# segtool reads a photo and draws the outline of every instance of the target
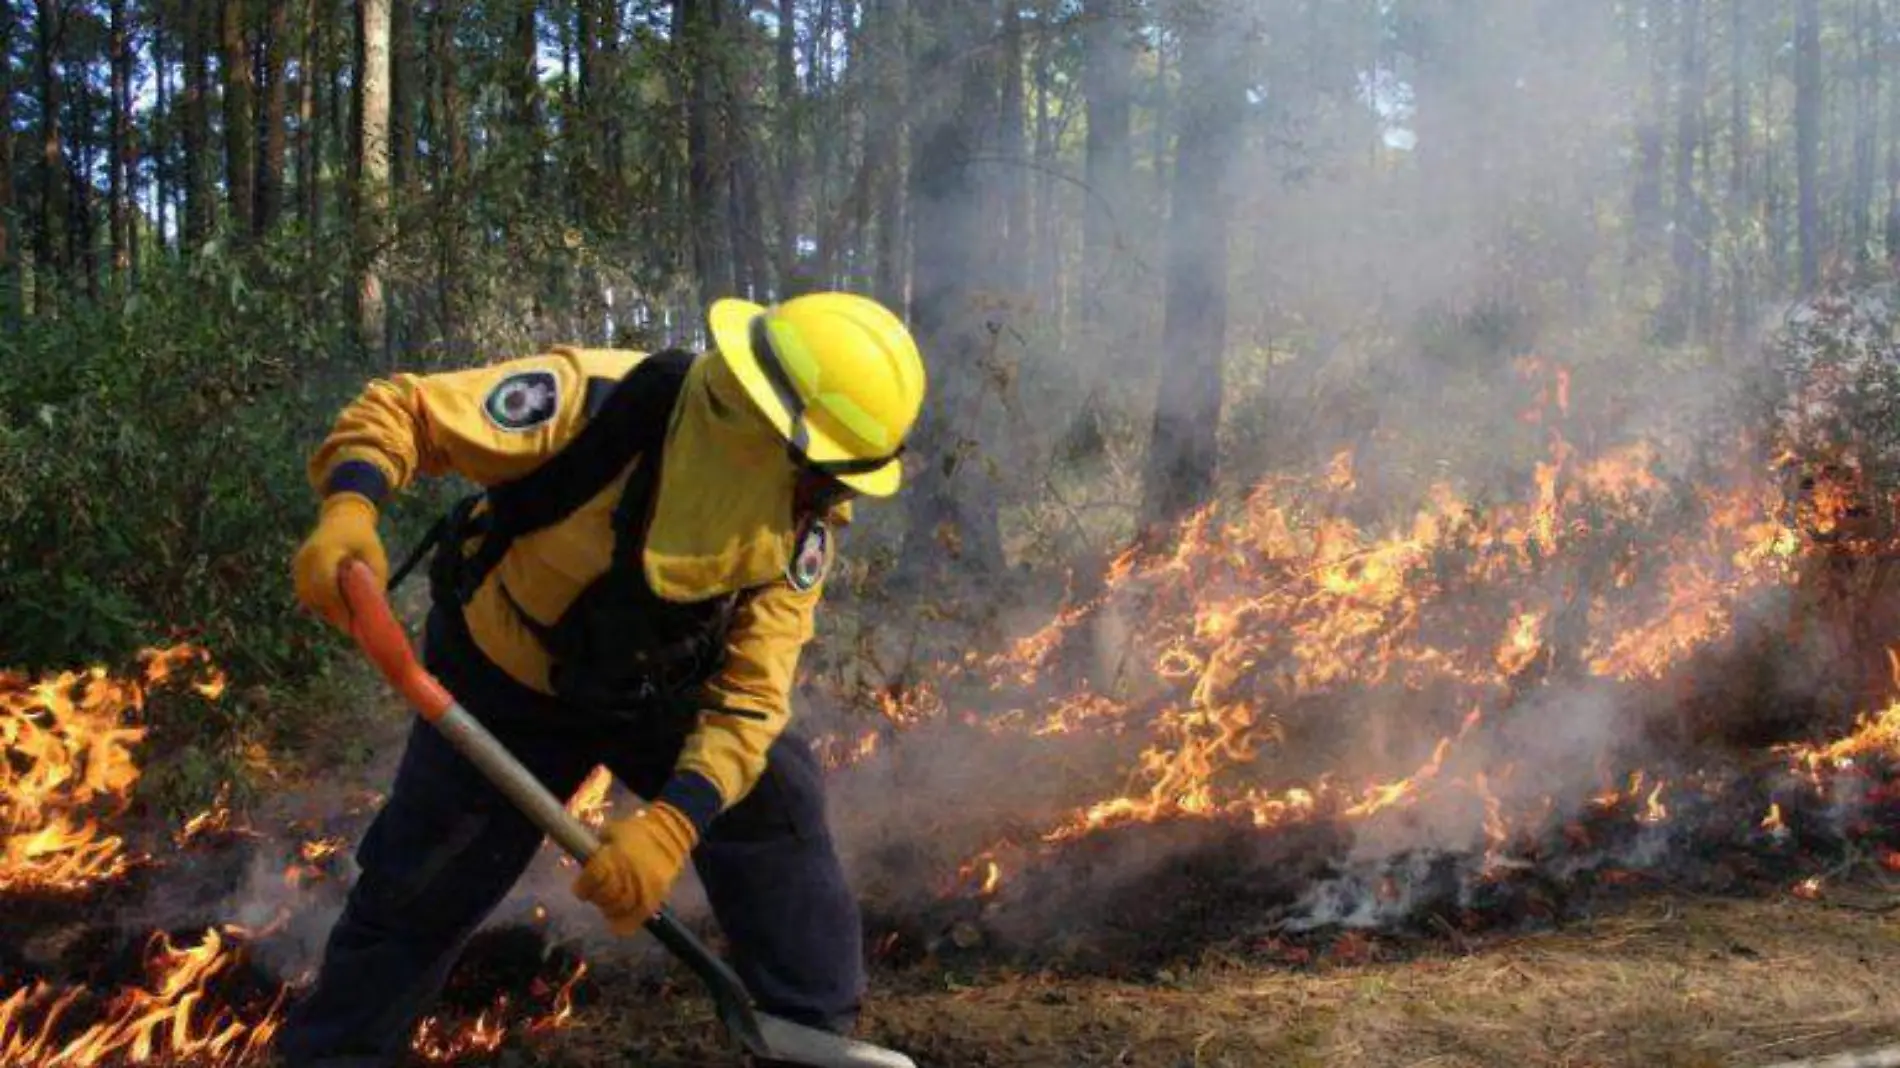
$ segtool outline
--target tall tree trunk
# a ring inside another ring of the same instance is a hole
[[[1036,208],[1028,220],[1027,249],[1035,249],[1036,276],[1031,284],[1038,306],[1044,309],[1053,341],[1059,348],[1063,342],[1067,304],[1064,292],[1063,250],[1067,222],[1059,196],[1058,179],[1063,170],[1058,151],[1058,121],[1066,124],[1067,116],[1058,119],[1055,99],[1056,49],[1061,47],[1053,27],[1056,16],[1055,4],[1046,2],[1038,6],[1037,16],[1041,27],[1040,40],[1034,51],[1034,87],[1036,104],[1033,117],[1034,201]]]
[[[1667,335],[1676,341],[1696,334],[1698,295],[1702,287],[1705,243],[1701,241],[1703,207],[1696,177],[1696,163],[1701,148],[1705,91],[1702,62],[1704,27],[1702,0],[1681,0],[1678,38],[1680,50],[1676,103],[1677,121],[1673,215],[1673,240],[1672,259],[1676,277]]]
[[[916,234],[928,238],[911,243],[913,292],[911,316],[922,350],[933,355],[933,389],[913,442],[915,478],[906,495],[907,530],[904,555],[911,579],[942,582],[959,573],[981,580],[995,580],[1004,565],[996,492],[975,448],[981,433],[983,366],[993,358],[996,339],[976,302],[993,221],[984,219],[985,201],[977,158],[983,154],[985,137],[996,130],[998,73],[992,51],[981,46],[993,36],[997,4],[989,1],[916,5],[919,39],[914,73],[927,86],[912,146],[910,202]]]
[[[617,227],[625,207],[625,173],[626,163],[621,113],[622,87],[620,3],[611,0],[602,5],[597,26],[599,41],[597,52],[598,70],[595,75],[595,108],[600,115],[601,157],[603,172],[603,213]]]
[[[116,277],[124,275],[130,268],[128,233],[131,227],[130,189],[128,182],[127,154],[131,139],[128,93],[131,51],[124,0],[111,0],[109,7],[111,125],[108,166],[109,178],[109,222],[112,266]]]
[[[325,37],[331,54],[326,65],[327,93],[323,110],[326,116],[327,139],[333,160],[332,167],[341,171],[342,180],[333,186],[332,201],[341,225],[346,227],[352,224],[354,216],[352,204],[358,171],[355,131],[356,123],[351,107],[354,90],[344,83],[344,70],[354,67],[360,70],[360,49],[357,44],[356,22],[360,20],[353,2],[349,8],[352,17],[342,38],[347,40],[352,59],[346,64],[339,37],[327,31]],[[325,18],[324,25],[332,27],[332,20]],[[344,26],[334,26],[335,31],[344,31]]]
[[[1900,275],[1900,77],[1887,72],[1886,89],[1888,93],[1887,124],[1887,158],[1888,200],[1885,219],[1885,249],[1891,271]],[[1895,0],[1883,0],[1887,24],[1900,24],[1900,3]]]
[[[441,141],[441,150],[430,154],[437,164],[436,185],[438,204],[434,213],[438,244],[437,293],[444,344],[452,353],[461,351],[460,253],[461,249],[460,202],[468,177],[469,162],[462,125],[462,106],[456,48],[456,30],[460,22],[461,0],[435,0],[431,28],[432,65],[438,82],[430,100],[436,111],[431,126]]]
[[[1244,113],[1244,80],[1241,51],[1231,29],[1210,15],[1191,19],[1183,29],[1181,99],[1170,216],[1160,384],[1146,466],[1142,512],[1143,535],[1151,540],[1211,497],[1215,486],[1228,300],[1228,224],[1233,196],[1230,175]]]
[[[1025,48],[1021,4],[1008,0],[1001,5],[1000,95],[995,143],[997,163],[991,165],[994,180],[984,183],[994,192],[1001,232],[990,250],[989,276],[1002,293],[1018,297],[1028,288],[1029,268],[1033,253],[1028,233],[1030,212],[1026,131]]]
[[[600,107],[599,0],[575,0],[574,36],[577,61],[576,102],[572,112],[573,130],[568,132],[568,138],[576,142],[569,151],[579,165],[570,167],[570,180],[575,188],[574,204],[575,224],[586,230],[600,213],[597,209],[602,146],[599,127]]]
[[[779,0],[777,33],[775,43],[775,84],[778,110],[777,137],[778,141],[777,166],[778,237],[777,250],[778,273],[782,286],[793,287],[798,263],[800,176],[801,163],[801,114],[803,109],[797,75],[796,24],[797,0]]]
[[[399,208],[411,197],[418,182],[417,167],[418,142],[416,122],[416,84],[422,66],[415,42],[413,0],[388,0],[390,27],[389,31],[391,62],[389,112],[390,160],[395,201]]]
[[[871,90],[866,106],[865,154],[872,187],[872,214],[876,224],[873,292],[884,304],[901,310],[906,304],[906,213],[903,146],[907,102],[908,0],[870,0],[865,15]]]
[[[1862,266],[1871,263],[1875,254],[1873,220],[1876,212],[1875,189],[1878,159],[1879,101],[1882,23],[1879,0],[1855,0],[1855,38],[1856,60],[1854,85],[1853,182],[1848,205],[1854,261]]]
[[[1787,140],[1779,123],[1763,122],[1760,131],[1763,139],[1759,188],[1760,212],[1767,239],[1766,293],[1779,296],[1786,291],[1789,233],[1784,183],[1781,176],[1782,157]],[[1785,42],[1777,40],[1778,34],[1763,32],[1759,60],[1760,68],[1772,74],[1777,68],[1777,59]],[[1774,89],[1777,78],[1770,76],[1758,78],[1761,88],[1761,114],[1768,117],[1777,114]]]
[[[298,220],[313,251],[316,247],[321,218],[320,190],[323,120],[320,110],[322,95],[325,21],[321,11],[323,0],[306,0],[304,8],[302,54],[298,75],[299,89],[299,118],[296,145],[298,164]]]
[[[140,134],[134,122],[135,112],[134,81],[137,69],[136,31],[132,19],[128,17],[123,38],[119,43],[118,60],[123,66],[124,74],[120,81],[119,114],[124,124],[120,142],[119,166],[124,174],[124,269],[135,282],[140,261],[140,234],[143,211],[140,205],[139,163],[141,151]],[[153,112],[151,122],[157,123],[163,107]],[[154,79],[162,78],[162,71],[154,70]],[[155,16],[148,16],[152,22],[157,22]]]
[[[718,144],[716,52],[723,0],[679,0],[675,5],[675,39],[682,49],[680,71],[687,84],[684,92],[688,163],[687,211],[694,256],[694,276],[701,297],[733,292],[735,285],[722,197],[727,187],[726,162]]]
[[[189,255],[209,236],[212,216],[212,186],[208,154],[210,142],[210,80],[207,42],[213,0],[182,0],[180,9],[184,68],[182,89],[184,117],[184,246]]]
[[[537,0],[516,0],[511,46],[511,93],[512,123],[516,149],[526,161],[532,189],[545,190],[540,134],[538,62]]]
[[[1633,187],[1631,206],[1637,251],[1650,248],[1663,228],[1663,171],[1665,156],[1664,120],[1668,109],[1670,83],[1667,46],[1672,0],[1649,0],[1633,37],[1635,54],[1646,59],[1650,77],[1647,97],[1640,109],[1636,134],[1638,149],[1637,177]]]
[[[252,113],[252,80],[253,68],[248,39],[248,5],[246,0],[221,0],[221,47],[223,86],[223,129],[225,152],[225,175],[232,233],[247,234],[255,212],[254,120]]]
[[[278,2],[270,4],[263,53],[263,67],[265,102],[261,124],[262,151],[257,172],[256,209],[252,224],[253,234],[261,236],[274,228],[281,214],[285,186],[288,126],[287,117],[288,102],[287,68],[291,45],[289,20],[291,4]]]
[[[98,247],[91,175],[95,173],[94,100],[87,83],[88,62],[81,59],[63,63],[65,77],[69,80],[63,93],[72,101],[75,112],[66,160],[67,204],[67,262],[79,268],[88,298],[96,300],[99,294]]]
[[[1757,250],[1754,238],[1757,207],[1752,192],[1751,156],[1753,152],[1748,91],[1755,75],[1749,45],[1754,22],[1749,17],[1755,0],[1729,0],[1730,69],[1730,174],[1727,195],[1727,212],[1730,231],[1745,237],[1737,242],[1731,265],[1731,337],[1742,340],[1752,331],[1754,314],[1751,282]]]
[[[1115,336],[1115,310],[1127,295],[1117,292],[1123,273],[1115,269],[1128,259],[1118,227],[1126,227],[1133,159],[1130,143],[1135,27],[1129,22],[1128,0],[1085,0],[1083,89],[1086,114],[1085,170],[1087,189],[1083,217],[1083,268],[1081,310],[1085,324],[1108,327],[1107,336]]]
[[[0,323],[10,328],[20,315],[20,272],[14,245],[17,226],[15,217],[16,199],[13,177],[14,162],[11,106],[13,90],[11,61],[15,13],[13,5],[0,5],[0,58],[0,104]]]
[[[1796,0],[1795,80],[1796,84],[1795,129],[1798,182],[1798,223],[1801,291],[1805,294],[1811,293],[1819,287],[1821,244],[1817,163],[1822,102],[1820,47],[1820,20],[1818,0]]]
[[[58,0],[36,0],[37,68],[40,90],[41,124],[39,166],[40,220],[36,229],[34,275],[35,310],[44,315],[57,310],[57,294],[66,273],[66,167],[60,120],[62,106],[60,66],[63,43],[63,17]]]
[[[384,243],[390,194],[389,149],[391,57],[389,0],[363,0],[360,7],[363,65],[359,72],[361,107],[359,132],[361,180],[358,196],[358,250],[364,257],[359,289],[358,322],[362,344],[371,354],[386,355],[388,336],[383,279]]]
[[[162,258],[168,250],[168,213],[171,206],[172,185],[170,175],[168,146],[177,130],[169,86],[169,52],[165,45],[167,17],[162,10],[153,12],[150,19],[151,39],[150,53],[153,70],[154,104],[150,120],[153,181],[152,254]]]

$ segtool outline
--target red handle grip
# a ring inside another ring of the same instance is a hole
[[[391,609],[381,583],[371,568],[360,561],[352,559],[344,563],[339,572],[339,584],[350,613],[350,632],[355,641],[394,688],[429,722],[436,722],[454,703],[451,695],[417,660],[406,633]]]

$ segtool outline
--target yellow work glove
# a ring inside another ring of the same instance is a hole
[[[293,562],[294,585],[299,600],[346,634],[350,617],[338,583],[340,566],[353,556],[368,564],[381,584],[387,582],[388,566],[385,551],[376,529],[377,508],[366,496],[351,492],[340,492],[325,498],[317,526],[299,550]]]
[[[658,801],[640,813],[608,824],[603,832],[601,848],[591,857],[572,888],[576,896],[597,906],[617,935],[633,934],[659,910],[697,840],[697,832],[688,817],[668,803]]]

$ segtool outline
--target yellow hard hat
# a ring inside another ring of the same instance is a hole
[[[900,454],[919,413],[926,390],[926,376],[919,350],[901,319],[876,301],[848,293],[813,293],[768,308],[735,298],[716,301],[709,310],[710,332],[717,349],[753,401],[806,464],[871,497],[895,494],[902,482]]]

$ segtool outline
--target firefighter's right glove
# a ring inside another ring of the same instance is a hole
[[[299,600],[341,631],[349,633],[349,611],[338,582],[342,563],[352,558],[361,559],[375,573],[379,586],[387,583],[388,565],[383,544],[376,530],[377,508],[366,496],[351,492],[338,492],[324,499],[318,524],[299,550],[293,562],[294,583]]]
[[[611,823],[604,829],[600,849],[592,855],[572,888],[577,897],[596,904],[616,934],[631,935],[659,911],[698,838],[693,823],[673,805],[660,800],[638,814]]]

